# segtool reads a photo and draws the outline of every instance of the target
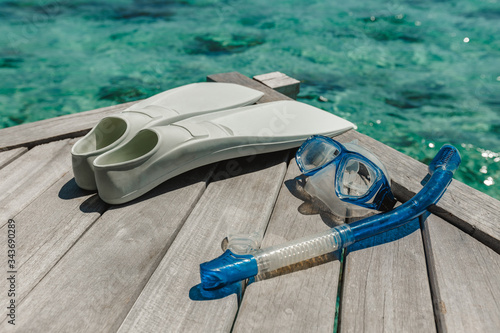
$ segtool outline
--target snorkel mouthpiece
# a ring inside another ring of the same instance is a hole
[[[207,290],[220,288],[229,284],[252,277],[258,274],[258,269],[256,260],[253,255],[241,255],[232,253],[231,250],[226,250],[221,256],[213,260],[200,265],[200,273],[202,288]]]

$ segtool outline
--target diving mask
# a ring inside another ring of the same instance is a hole
[[[310,195],[319,199],[336,215],[340,217],[359,217],[364,216],[372,210],[387,211],[392,209],[396,202],[390,187],[390,179],[385,168],[379,159],[369,151],[354,143],[342,144],[328,137],[316,135],[307,139],[301,146],[296,154],[296,161],[300,170],[308,178],[304,188]]]

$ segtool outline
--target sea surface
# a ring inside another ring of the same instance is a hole
[[[341,116],[357,124],[359,131],[425,163],[429,163],[442,144],[449,143],[458,147],[464,160],[455,178],[500,200],[500,0],[413,1],[251,0],[203,0],[23,1],[0,1],[0,128],[140,99],[180,85],[205,80],[206,75],[234,71],[250,76],[276,71],[280,71],[302,81],[299,100]]]

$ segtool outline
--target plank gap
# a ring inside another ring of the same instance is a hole
[[[17,148],[19,149],[15,149],[8,151],[0,151],[0,169],[4,168],[5,167],[18,158],[25,154],[28,150],[27,148]]]
[[[268,229],[271,218],[273,215],[276,209],[276,205],[278,198],[279,197],[283,187],[281,185],[278,190],[277,194],[274,198],[273,203],[273,207],[268,217],[267,218],[267,222],[261,236],[260,243],[261,245]],[[285,153],[287,154],[286,159],[287,161],[285,170],[288,170],[290,163],[293,159],[294,153],[293,155],[289,154],[294,150],[290,150]],[[284,172],[281,176],[281,184],[285,183],[286,172]],[[247,285],[245,285],[244,288],[245,289]]]
[[[5,217],[0,223],[0,228],[3,228],[7,223],[8,218],[13,218],[22,212],[45,193],[53,186],[70,172],[70,167],[64,165],[63,155],[67,153],[67,145],[71,145],[72,140],[61,140],[56,142],[38,147],[38,151],[27,150],[18,158],[11,161],[2,171],[6,173],[10,172],[15,173],[27,165],[34,168],[30,170],[31,174],[22,172],[14,175],[20,177],[17,182],[22,185],[17,188],[4,188],[5,192],[13,191],[9,193],[10,199],[14,195],[21,195],[22,205],[17,205],[18,207],[4,211]],[[29,195],[23,197],[23,191],[28,178],[30,182],[38,184],[38,180],[45,179],[38,187],[34,186]],[[50,160],[42,161],[37,158],[43,154],[50,154]],[[5,205],[3,208],[10,204],[8,198],[0,198],[0,202]],[[55,176],[53,178],[46,175],[51,173]]]
[[[426,220],[421,222],[424,226],[424,235],[426,242],[426,254],[429,264],[429,279],[433,289],[434,314],[439,332],[466,332],[470,331],[491,332],[500,332],[500,305],[498,301],[500,297],[500,256],[494,251],[444,220],[434,215],[430,215]]]
[[[345,283],[343,282],[345,281],[344,277],[346,265],[347,250],[342,248],[342,252],[340,258],[341,262],[339,274],[339,279],[337,293],[337,302],[335,312],[335,321],[334,328],[333,332],[335,333],[340,332],[341,326],[341,321],[342,301],[343,291]]]
[[[24,301],[30,294],[45,278],[58,264],[66,255],[79,241],[91,228],[102,216],[109,208],[109,204],[108,206],[107,204],[103,211],[85,230],[73,243],[54,263],[47,271],[23,296],[19,301],[19,305],[21,305]],[[22,268],[22,264],[19,268],[20,271]]]
[[[90,131],[97,121],[107,115],[121,111],[139,101],[131,102],[104,107],[88,111],[80,112],[23,124],[6,128],[0,130],[5,139],[0,146],[0,151],[6,151],[21,147],[25,147],[29,149],[39,145],[61,140],[66,139],[71,139],[83,136]]]
[[[332,253],[314,258],[310,260],[282,268],[264,275],[246,289],[234,327],[233,332],[266,331],[290,331],[290,327],[296,332],[309,331],[313,328],[317,331],[332,331],[334,326],[334,311],[336,302],[338,277],[340,264]],[[262,245],[264,247],[281,244],[325,229],[325,222],[315,214],[302,214],[298,208],[304,201],[294,189],[290,190],[289,184],[285,182],[282,186],[278,199],[275,203],[273,213],[268,225]],[[289,163],[285,179],[293,182],[301,173],[293,160]]]
[[[437,333],[443,333],[447,331],[442,320],[439,309],[438,291],[437,289],[438,287],[437,278],[433,272],[435,272],[435,264],[434,257],[432,254],[432,250],[429,237],[429,233],[426,227],[425,222],[425,217],[419,216],[420,229],[421,231],[425,257],[427,272],[429,283],[433,310],[436,328]]]
[[[193,286],[199,284],[199,264],[221,254],[220,242],[227,232],[250,233],[256,229],[262,230],[272,205],[265,197],[276,196],[281,183],[277,182],[285,172],[285,156],[282,152],[260,156],[256,163],[249,163],[243,159],[239,160],[244,171],[241,175],[226,178],[211,182],[164,257],[120,327],[119,331],[127,332],[133,330],[139,330],[146,326],[149,331],[154,331],[166,325],[172,330],[198,331],[202,329],[210,331],[229,331],[233,325],[238,306],[235,296],[205,302],[189,300],[188,295]],[[225,166],[222,162],[218,169],[225,171]],[[261,168],[259,162],[265,162],[265,167]]]
[[[152,264],[152,268],[149,276],[145,279],[145,283],[142,287],[141,292],[136,295],[135,299],[133,299],[128,310],[127,309],[127,314],[115,327],[120,327],[127,317],[129,313],[141,295],[145,287],[149,282],[167,253],[169,249],[176,239],[188,219],[191,215],[206,191],[212,178],[211,178],[214,172],[217,168],[219,163],[216,163],[212,165],[211,164],[208,174],[207,180],[204,187],[198,192],[193,202],[185,215],[184,215],[176,229],[172,235],[172,241],[167,244],[159,253],[157,260]]]

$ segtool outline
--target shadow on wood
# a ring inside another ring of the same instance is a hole
[[[344,223],[344,218],[338,216],[330,211],[328,207],[320,200],[308,194],[304,189],[306,177],[302,175],[295,178],[285,181],[285,185],[292,195],[304,202],[297,208],[300,213],[304,215],[314,215],[319,214],[321,218],[326,225],[331,228],[340,225]]]
[[[89,195],[96,191],[90,191],[81,189],[76,183],[75,179],[73,178],[70,180],[62,186],[58,194],[58,198],[65,200],[70,200]]]

